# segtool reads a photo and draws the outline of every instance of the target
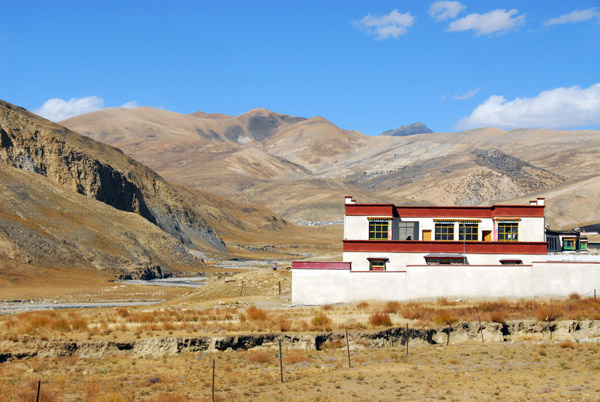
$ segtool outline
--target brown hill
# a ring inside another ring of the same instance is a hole
[[[198,260],[188,253],[183,244],[138,214],[121,211],[95,199],[79,194],[49,180],[41,175],[0,163],[0,263],[3,267],[2,277],[10,276],[16,281],[39,273],[40,269],[59,269],[65,267],[77,270],[105,270],[111,272],[149,278],[203,266]],[[10,269],[19,266],[24,269]]]
[[[359,132],[341,129],[321,117],[306,119],[294,118],[260,109],[256,109],[238,117],[197,113],[193,116],[180,115],[182,122],[195,117],[204,132],[214,129],[214,140],[204,137],[188,141],[192,134],[173,135],[170,120],[163,125],[170,141],[152,146],[144,140],[141,132],[131,130],[117,138],[112,133],[124,131],[125,121],[101,119],[98,111],[62,122],[67,126],[100,140],[107,132],[113,139],[109,143],[142,160],[171,180],[238,200],[266,206],[292,221],[315,220],[342,220],[341,196],[351,194],[365,201],[423,204],[478,205],[543,194],[553,189],[569,185],[598,176],[599,167],[600,132],[596,130],[564,131],[529,129],[507,131],[493,128],[472,130],[456,133],[432,133],[425,136],[391,137],[384,136],[370,137]],[[564,201],[548,199],[549,220],[588,222],[599,220],[592,210],[574,212],[557,206]],[[598,197],[586,192],[582,197],[593,206]],[[249,129],[249,121],[255,116],[263,121]],[[153,121],[163,112],[145,108],[143,113],[156,114]],[[124,116],[135,112],[122,110]],[[172,127],[181,127],[182,123],[174,123]]]

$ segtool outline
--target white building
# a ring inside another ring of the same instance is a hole
[[[545,238],[544,198],[540,198],[527,205],[499,205],[483,207],[397,206],[390,204],[358,204],[350,197],[346,197],[344,227],[343,261],[352,263],[352,271],[380,270],[393,271],[405,270],[407,265],[439,264],[482,265],[527,264],[547,253]]]
[[[344,223],[343,262],[317,262],[305,261],[292,263],[292,302],[297,303],[319,303],[352,302],[363,300],[401,300],[443,297],[511,297],[566,296],[572,293],[584,294],[600,287],[600,263],[596,260],[577,260],[569,262],[548,258],[548,244],[545,238],[544,198],[539,198],[528,205],[499,205],[479,207],[398,206],[391,204],[358,204],[350,197],[346,197]]]

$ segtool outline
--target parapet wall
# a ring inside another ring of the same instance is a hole
[[[565,297],[572,293],[584,295],[600,288],[600,263],[588,262],[534,262],[530,265],[475,266],[471,265],[408,265],[405,271],[376,271],[358,272],[338,265],[334,269],[311,267],[310,263],[292,264],[292,303],[323,304],[343,302],[356,302],[364,300],[399,301],[444,297],[463,298],[498,298]]]

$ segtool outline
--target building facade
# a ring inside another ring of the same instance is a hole
[[[547,245],[545,237],[544,198],[539,198],[528,205],[498,205],[483,207],[398,206],[391,204],[359,204],[350,197],[346,197],[345,206],[343,252],[343,261],[351,263],[352,271],[403,271],[410,265],[527,265],[547,254]]]

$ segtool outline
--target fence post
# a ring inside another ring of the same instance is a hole
[[[242,281],[240,293],[240,297],[242,297],[244,285],[244,284]]]
[[[448,331],[447,342],[447,347],[449,344],[450,335],[451,329],[451,323],[449,323]]]
[[[480,318],[478,315],[479,329],[479,330],[481,333],[482,342],[484,342],[483,327],[482,329]]]
[[[349,368],[351,368],[351,360],[350,356],[349,343],[348,331],[346,328],[346,340],[347,352]]]
[[[281,281],[279,281],[278,284],[279,291],[279,295],[281,295]]]
[[[596,289],[594,289],[594,301],[596,301]]]
[[[282,356],[282,351],[281,338],[279,338],[279,351],[280,369],[281,383],[283,383],[284,382],[283,375]]]
[[[409,326],[407,322],[406,327],[405,341],[406,345],[406,356],[410,355],[409,354]]]
[[[40,398],[41,385],[41,381],[38,381],[38,385],[37,392],[36,402],[39,402]]]
[[[214,402],[215,400],[215,361],[213,358],[213,362],[212,379],[212,401]]]

